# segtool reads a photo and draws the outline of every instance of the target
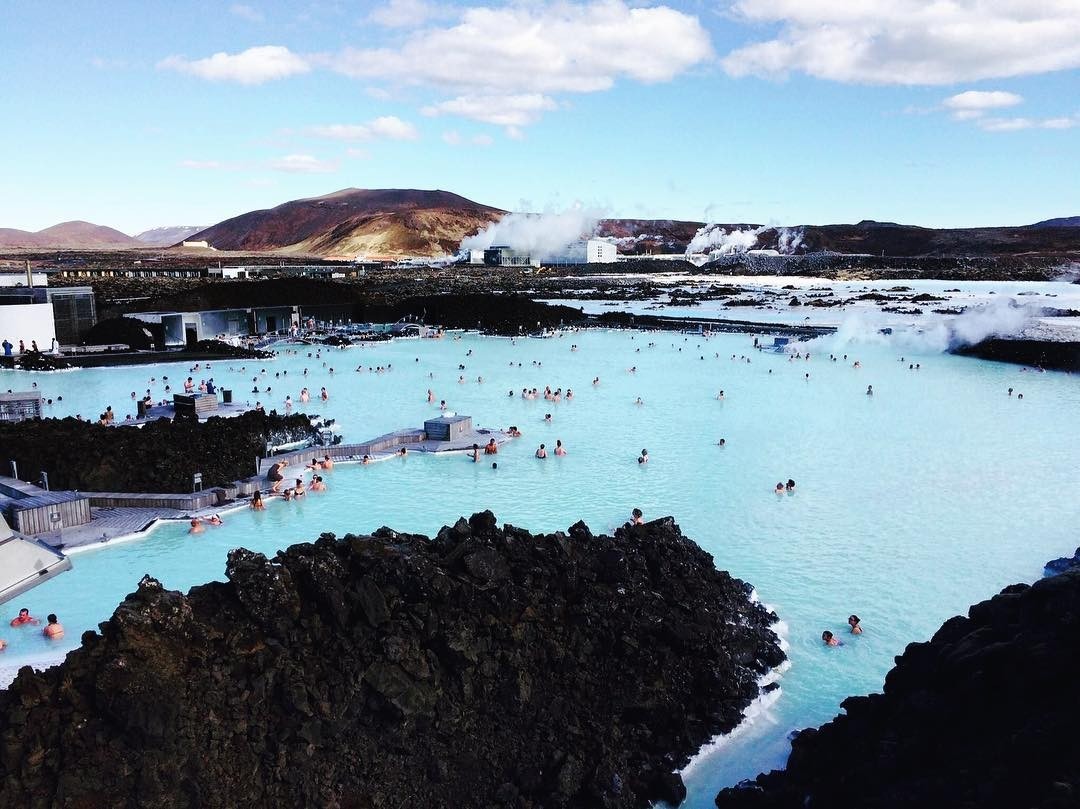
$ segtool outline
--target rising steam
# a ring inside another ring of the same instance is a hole
[[[956,317],[924,318],[916,325],[900,327],[891,324],[889,333],[882,333],[883,320],[878,312],[854,312],[845,317],[834,334],[818,339],[833,352],[852,344],[869,343],[887,345],[911,351],[942,352],[978,343],[990,337],[1014,337],[1020,335],[1031,320],[1042,313],[1041,308],[1022,304],[1014,299],[1004,299],[987,305],[971,308]]]
[[[710,258],[747,252],[758,248],[758,243],[761,236],[769,231],[776,231],[776,251],[782,255],[792,255],[804,248],[804,231],[802,227],[790,228],[786,227],[764,226],[753,228],[727,230],[724,226],[717,224],[710,224],[699,229],[686,248],[686,255],[707,254]]]
[[[511,213],[476,234],[463,240],[460,248],[463,252],[472,249],[485,249],[494,245],[507,245],[515,249],[527,251],[534,257],[542,260],[556,258],[566,255],[570,246],[590,237],[595,231],[601,216],[599,211],[580,208],[573,208],[560,213],[529,214],[525,213]]]

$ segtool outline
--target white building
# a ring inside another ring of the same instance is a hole
[[[586,242],[586,263],[613,263],[617,261],[617,250],[615,244],[607,241],[595,239],[591,239]]]
[[[207,240],[191,241],[186,240],[181,243],[181,247],[186,248],[212,249]]]

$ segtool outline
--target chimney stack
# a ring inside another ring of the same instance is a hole
[[[33,280],[31,268],[29,260],[26,260],[25,262],[27,285],[30,289],[34,287]]]

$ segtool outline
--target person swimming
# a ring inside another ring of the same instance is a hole
[[[862,634],[863,631],[860,624],[860,619],[857,615],[853,614],[848,617],[847,621],[850,627],[851,634]]]
[[[43,634],[47,639],[58,640],[64,638],[64,628],[59,622],[56,614],[49,614],[47,617],[47,624],[43,630]]]
[[[41,622],[30,615],[28,608],[21,608],[19,611],[18,616],[10,621],[10,627],[17,627],[29,624],[30,625],[37,625]]]
[[[641,509],[636,507],[632,509],[630,524],[635,525],[644,525],[643,514]]]
[[[205,528],[200,519],[196,517],[190,520],[189,534],[195,534],[204,532]]]
[[[265,504],[263,500],[261,491],[257,490],[253,493],[250,505],[251,510],[265,510]]]
[[[640,455],[637,460],[639,464],[648,463],[649,457],[647,449],[643,448]]]
[[[546,449],[545,444],[541,443],[535,453],[535,457],[539,459],[544,459],[548,458]]]
[[[557,456],[564,456],[567,454],[566,450],[563,446],[561,439],[557,439],[556,443],[556,447],[553,453]]]
[[[867,397],[868,396],[872,396],[873,394],[873,390],[872,385],[868,385],[866,392]]]
[[[777,482],[774,492],[778,495],[782,495],[785,491],[785,487],[783,482]]]
[[[844,644],[839,639],[835,638],[831,631],[825,630],[822,634],[822,640],[826,646],[840,646]]]
[[[786,484],[786,491],[789,493],[794,493],[796,485],[794,480],[789,478]]]

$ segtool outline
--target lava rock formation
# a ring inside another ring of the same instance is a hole
[[[393,807],[646,807],[653,798],[678,802],[686,794],[676,770],[712,735],[732,729],[760,690],[758,677],[785,658],[770,627],[777,617],[751,599],[751,586],[715,569],[712,557],[683,536],[670,517],[596,537],[580,521],[565,533],[538,536],[510,526],[499,528],[491,511],[442,529],[434,540],[381,528],[373,536],[327,535],[278,553],[273,559],[240,548],[229,553],[225,581],[195,587],[186,595],[166,590],[149,576],[62,665],[39,674],[25,666],[0,701],[0,803],[24,807],[225,807],[248,806]]]
[[[868,809],[911,809],[933,807],[1055,809],[1080,805],[1080,741],[1075,730],[1080,719],[1080,703],[1072,697],[1080,655],[1080,570],[1025,584],[1012,585],[990,600],[971,606],[968,616],[948,619],[928,643],[911,643],[886,678],[883,694],[848,698],[841,705],[847,711],[819,729],[804,731],[795,738],[787,767],[720,793],[715,802],[720,809],[823,809],[827,807],[858,807]]]

